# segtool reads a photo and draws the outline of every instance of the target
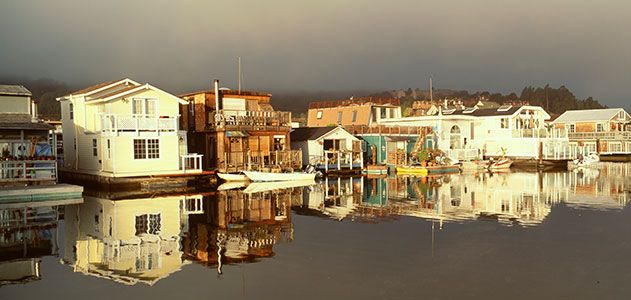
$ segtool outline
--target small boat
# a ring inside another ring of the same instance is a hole
[[[285,181],[308,180],[315,180],[316,173],[305,173],[301,172],[283,173],[262,172],[256,171],[243,171],[247,178],[254,182],[264,182]]]
[[[427,176],[429,172],[427,168],[422,166],[397,166],[396,169],[396,174],[401,175],[426,176]]]
[[[223,180],[226,181],[230,182],[231,181],[248,181],[248,177],[246,175],[239,173],[217,173],[218,177]]]
[[[575,167],[587,167],[599,163],[600,161],[599,154],[593,152],[572,161]]]
[[[227,190],[238,189],[246,187],[248,185],[248,181],[228,181],[230,182],[226,182],[218,186],[217,189],[218,191]]]
[[[510,169],[510,168],[513,163],[514,162],[510,159],[506,158],[503,158],[495,162],[493,162],[489,165],[489,169],[492,171],[499,171],[506,170]]]
[[[315,185],[317,183],[312,179],[308,180],[287,181],[277,182],[254,182],[248,185],[243,191],[243,192],[248,194],[253,193],[264,192],[282,189]]]

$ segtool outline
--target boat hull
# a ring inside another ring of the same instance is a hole
[[[271,182],[284,181],[311,180],[315,180],[316,173],[297,173],[299,172],[291,173],[271,173],[267,172],[247,171],[242,172],[253,182]]]
[[[217,173],[217,176],[221,179],[228,182],[237,181],[248,181],[248,177],[246,175],[242,174],[238,174],[222,173]]]

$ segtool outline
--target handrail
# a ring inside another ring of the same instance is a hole
[[[31,181],[44,180],[55,180],[57,177],[57,162],[54,160],[4,160],[0,162],[0,180],[5,181],[20,181],[27,180]]]

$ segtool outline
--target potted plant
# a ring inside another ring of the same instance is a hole
[[[426,167],[428,162],[429,156],[428,150],[424,149],[419,153],[419,161],[420,161],[422,166],[425,167]]]

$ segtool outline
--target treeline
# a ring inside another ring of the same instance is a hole
[[[509,102],[526,102],[546,108],[550,113],[560,114],[568,110],[583,109],[604,108],[606,107],[591,97],[584,99],[579,99],[568,89],[564,85],[556,88],[547,85],[543,87],[526,86],[519,95],[513,92],[508,94],[496,93],[492,93],[487,91],[471,92],[465,90],[433,89],[433,99],[436,101],[446,99],[455,99],[462,100],[466,103],[471,103],[480,100],[492,101],[501,104]],[[394,97],[400,99],[403,107],[409,107],[414,100],[429,100],[429,90],[409,89],[405,90],[392,90],[378,93],[371,95],[377,97]]]

